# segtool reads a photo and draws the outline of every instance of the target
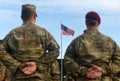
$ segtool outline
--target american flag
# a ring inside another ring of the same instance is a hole
[[[62,35],[73,36],[74,34],[74,30],[71,29],[67,27],[62,24],[61,25],[61,33]]]

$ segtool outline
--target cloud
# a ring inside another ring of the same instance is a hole
[[[8,18],[13,15],[15,14],[10,10],[6,10],[2,9],[0,11],[0,16],[1,20],[5,20],[3,19],[7,20],[5,19]]]
[[[14,1],[7,0],[3,0],[2,2],[1,0],[0,7],[0,17],[2,20],[2,21],[6,18],[12,18],[14,16],[18,16],[18,15],[20,16],[21,9],[21,5],[24,4],[28,3],[35,4],[37,7],[37,12],[39,13],[44,12],[42,13],[62,14],[60,13],[64,14],[62,13],[69,14],[79,14],[83,15],[87,12],[92,10],[95,11],[96,11],[101,14],[103,18],[110,17],[114,17],[110,15],[116,14],[115,15],[115,16],[119,16],[120,12],[120,4],[119,6],[120,0],[101,0],[103,1],[97,0],[49,0],[51,1],[45,0],[12,0]]]
[[[116,11],[120,11],[120,4],[119,6],[120,0],[113,0],[115,1],[111,0],[101,0],[103,1],[97,0],[50,0],[52,1],[44,0],[40,0],[36,3],[39,7],[40,6],[41,9],[39,10],[46,12],[50,12],[51,10],[51,14],[53,11],[53,13],[58,12],[68,12],[66,11],[71,12],[78,12],[78,13],[82,11],[83,12],[85,10],[91,10],[89,9],[93,10],[91,9],[96,10],[103,10],[107,11],[105,10],[109,11],[112,10]]]
[[[106,19],[106,17],[114,17],[113,14],[114,12],[115,16],[119,16],[120,12],[120,4],[119,6],[120,0],[101,0],[103,1],[97,0],[49,0],[51,1],[45,0],[12,0],[14,1],[7,0],[3,0],[2,2],[1,0],[0,7],[0,17],[3,22],[4,22],[4,19],[8,18],[10,19],[14,17],[12,16],[18,16],[16,17],[20,16],[21,9],[21,5],[24,4],[28,3],[35,4],[37,7],[37,12],[39,13],[44,12],[42,13],[62,14],[60,13],[71,14],[69,15],[74,14],[79,14],[83,15],[87,12],[92,10],[95,11],[96,11],[102,15],[102,17]]]
[[[65,13],[69,12],[78,13],[90,10],[106,11],[120,11],[120,4],[119,6],[120,0],[11,0],[13,1],[7,0],[3,0],[2,2],[1,0],[0,7],[0,8],[4,7],[5,8],[10,8],[14,9],[15,8],[15,9],[20,7],[23,4],[30,3],[34,4],[38,7],[38,11],[40,11],[46,13]],[[14,7],[15,5],[16,7]]]

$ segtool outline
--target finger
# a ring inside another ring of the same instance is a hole
[[[33,73],[34,71],[29,69],[28,67],[25,71],[24,69],[24,74],[29,75]]]
[[[96,70],[94,69],[96,68],[92,67],[88,69],[88,73],[90,71]]]
[[[24,73],[24,74],[29,75],[33,73],[34,72],[32,72],[28,70],[27,69]]]
[[[93,64],[92,67],[97,68],[98,68],[98,66]]]
[[[28,68],[28,67],[26,67],[21,70],[24,72],[29,69]]]
[[[98,66],[93,64],[92,66],[96,69],[97,69],[101,71],[102,69],[102,68]]]

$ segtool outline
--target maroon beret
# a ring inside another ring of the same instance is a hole
[[[99,25],[101,23],[101,19],[99,15],[97,15],[99,14],[93,11],[89,12],[88,12],[85,17],[87,19],[92,19],[98,21]]]

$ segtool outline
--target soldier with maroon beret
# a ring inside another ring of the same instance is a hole
[[[101,22],[101,19],[97,12],[92,11],[90,12],[88,12],[85,17],[86,20],[85,20],[87,28],[82,35],[79,36],[72,41],[68,47],[65,54],[64,60],[64,64],[66,71],[67,69],[66,80],[69,81],[120,81],[118,74],[119,74],[120,70],[120,49],[116,42],[109,37],[101,33],[98,29]]]

